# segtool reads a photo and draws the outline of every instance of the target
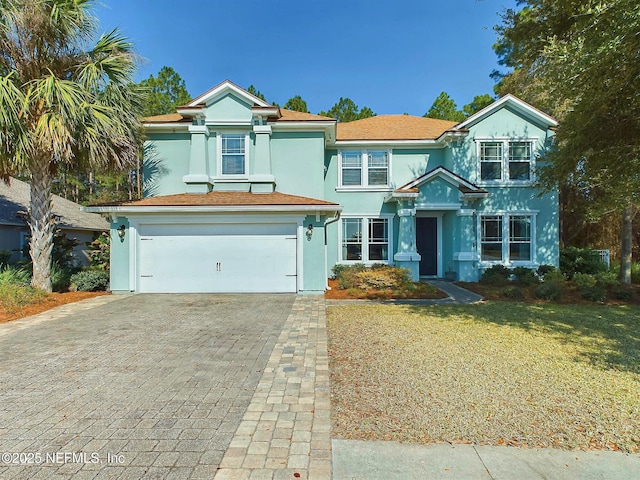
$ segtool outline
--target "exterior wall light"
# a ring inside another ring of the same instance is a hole
[[[311,240],[313,234],[314,228],[312,224],[309,224],[306,231],[306,235],[308,240]]]
[[[122,224],[117,228],[117,232],[119,237],[121,241],[125,241],[124,240],[126,233],[126,226],[123,224]]]

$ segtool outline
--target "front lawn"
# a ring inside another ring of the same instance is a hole
[[[408,442],[470,442],[480,444],[638,451],[640,446],[640,308],[633,306],[604,306],[541,304],[535,305],[510,302],[485,302],[466,306],[408,306],[386,305],[332,306],[328,313],[328,324],[332,398],[333,435],[343,438],[394,440]]]

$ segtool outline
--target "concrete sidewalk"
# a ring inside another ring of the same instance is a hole
[[[432,480],[594,480],[635,480],[640,478],[640,455],[608,451],[568,451],[552,449],[524,449],[509,447],[438,444],[425,446],[392,442],[344,440],[333,439],[332,443],[334,480],[405,480],[409,479]]]

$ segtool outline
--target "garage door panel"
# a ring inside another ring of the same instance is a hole
[[[296,237],[282,232],[295,231],[295,225],[270,225],[266,228],[251,225],[236,229],[228,225],[197,226],[194,233],[190,225],[179,226],[145,225],[140,230],[138,258],[139,274],[139,292],[295,292],[297,288],[297,272]]]

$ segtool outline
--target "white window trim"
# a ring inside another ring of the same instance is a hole
[[[504,186],[531,186],[535,181],[536,147],[539,141],[539,137],[475,137],[476,146],[477,172],[477,184],[481,186],[493,186],[497,187]],[[527,142],[531,145],[530,172],[530,178],[527,180],[509,180],[509,142]],[[481,176],[481,143],[489,142],[502,143],[502,157],[501,168],[502,178],[499,180],[483,180]]]
[[[536,242],[536,219],[539,211],[487,211],[479,212],[477,216],[477,237],[476,241],[479,264],[482,267],[487,267],[495,265],[504,265],[508,267],[512,267],[523,266],[533,268],[537,268],[538,264],[536,258],[537,247]],[[509,257],[509,237],[510,217],[514,216],[526,216],[531,218],[531,224],[530,228],[531,234],[531,259],[528,261],[511,261]],[[490,216],[499,216],[502,220],[502,261],[482,261],[482,217],[488,217]]]
[[[249,173],[250,135],[248,131],[216,131],[216,149],[217,177],[223,179],[248,179]],[[222,139],[223,135],[244,135],[245,139],[244,168],[244,174],[223,174],[222,169]]]
[[[393,266],[393,257],[394,253],[393,236],[394,228],[393,221],[395,214],[374,215],[370,214],[349,214],[347,215],[341,215],[341,221],[338,222],[338,264],[351,264],[362,263],[366,265],[385,263]],[[347,260],[342,258],[343,240],[343,224],[342,219],[350,219],[353,218],[360,219],[363,223],[362,228],[368,233],[362,237],[362,252],[367,254],[367,260]],[[369,235],[368,231],[369,219],[386,219],[388,223],[388,250],[387,255],[388,257],[386,261],[380,260],[368,260]]]
[[[355,149],[343,149],[338,151],[338,185],[335,190],[338,192],[360,191],[379,192],[388,192],[392,190],[391,184],[392,172],[392,149],[388,148],[381,148]],[[343,169],[342,164],[342,151],[357,151],[361,152],[361,185],[343,185],[342,173]],[[387,153],[387,185],[368,185],[368,152],[378,152],[382,151]]]

